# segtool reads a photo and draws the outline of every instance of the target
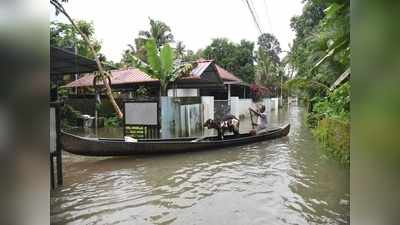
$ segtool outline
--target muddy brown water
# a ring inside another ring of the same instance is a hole
[[[112,158],[97,158],[80,156],[64,153],[64,185],[51,192],[51,224],[157,224],[161,225],[174,224],[184,225],[193,224],[203,225],[216,224],[242,225],[289,224],[349,224],[349,169],[328,158],[318,146],[311,133],[304,123],[304,108],[292,106],[277,113],[270,113],[269,120],[271,127],[290,121],[291,129],[288,137],[244,146],[232,147],[219,150],[179,154]],[[98,131],[98,136],[113,137],[123,135],[120,129],[103,129]],[[243,133],[250,128],[249,120],[243,120],[241,124]],[[94,136],[92,131],[83,130],[75,132],[87,136]]]

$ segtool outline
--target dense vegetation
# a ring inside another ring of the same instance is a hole
[[[89,46],[76,29],[72,25],[67,23],[57,22],[52,21],[50,24],[50,45],[59,47],[64,48],[68,48],[73,50],[76,48],[79,55],[81,55],[91,59],[95,58],[93,54],[90,50]],[[83,33],[85,33],[90,40],[101,62],[106,62],[106,56],[100,53],[101,47],[102,42],[95,38],[95,31],[93,23],[82,20],[76,20],[76,24]]]
[[[272,95],[278,95],[280,89],[282,77],[285,81],[283,70],[285,63],[281,62],[279,55],[281,52],[280,44],[274,35],[265,33],[259,36],[257,43],[259,46],[255,52],[255,43],[247,40],[242,40],[238,43],[233,42],[226,38],[215,38],[204,49],[200,49],[196,52],[186,48],[182,41],[176,41],[172,31],[168,25],[161,21],[156,20],[149,18],[149,24],[150,26],[148,30],[139,31],[137,38],[134,38],[133,44],[128,45],[128,48],[123,51],[121,60],[118,66],[132,66],[137,65],[137,58],[144,63],[149,64],[146,45],[147,41],[151,39],[155,40],[157,49],[161,49],[162,46],[167,45],[173,46],[175,60],[186,62],[193,62],[202,58],[215,60],[216,63],[234,74],[249,84],[255,82],[263,85],[269,88]]]
[[[192,64],[188,63],[183,63],[178,60],[174,49],[170,47],[168,43],[163,44],[159,46],[154,38],[150,38],[145,42],[145,47],[147,58],[146,62],[143,61],[138,57],[131,55],[131,59],[134,66],[139,69],[160,81],[160,94],[163,96],[167,96],[167,89],[170,84],[180,77],[184,76],[190,73],[192,69]]]
[[[254,43],[246,40],[242,40],[239,44],[234,43],[225,38],[217,38],[212,40],[211,44],[204,49],[202,53],[202,57],[208,59],[213,59],[219,65],[236,75],[244,81],[250,83],[254,81],[255,76],[254,59],[253,55],[254,47]]]
[[[291,27],[297,33],[289,57],[289,62],[294,68],[297,73],[295,78],[287,82],[288,86],[292,89],[300,89],[305,98],[309,104],[308,123],[314,129],[314,133],[326,148],[330,152],[340,160],[345,163],[349,163],[349,154],[350,88],[350,82],[348,81],[344,84],[335,90],[328,89],[350,66],[350,2],[346,0],[306,0],[302,15],[293,17],[291,21]],[[338,136],[342,137],[339,142]]]

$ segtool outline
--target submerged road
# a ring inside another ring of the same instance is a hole
[[[328,158],[319,147],[304,123],[304,111],[302,107],[293,106],[278,113],[270,113],[269,120],[271,126],[290,121],[291,129],[288,137],[239,147],[234,147],[220,150],[158,156],[115,158],[96,158],[79,156],[64,153],[64,185],[51,193],[51,224],[157,224],[162,225],[173,224],[222,225],[309,224],[349,224],[349,169]],[[243,131],[250,128],[249,120],[241,122]]]

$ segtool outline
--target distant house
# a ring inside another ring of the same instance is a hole
[[[223,82],[224,86],[223,88],[217,88],[201,89],[201,96],[214,96],[215,99],[221,100],[230,99],[231,96],[236,96],[240,98],[250,98],[250,86],[244,82],[239,78],[232,73],[226,70],[220,66],[216,64],[211,60],[199,60],[198,63],[201,64],[206,63],[210,63],[214,64],[216,70],[218,75]]]
[[[191,72],[189,76],[183,77],[171,84],[168,92],[168,96],[175,96],[179,97],[192,96],[214,96],[215,99],[222,100],[227,100],[232,96],[236,96],[240,98],[249,98],[250,94],[250,85],[246,84],[242,80],[220,66],[216,64],[213,60],[204,60],[202,59],[197,61],[197,65]],[[136,68],[124,68],[126,69],[111,70],[111,84],[113,91],[132,97],[137,89],[144,86],[152,96],[158,96],[160,84],[158,80],[143,72]],[[78,96],[92,93],[94,74],[88,74],[66,85],[67,88],[76,88]],[[98,81],[99,86],[103,84]]]

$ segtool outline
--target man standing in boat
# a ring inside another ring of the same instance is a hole
[[[267,127],[267,115],[265,111],[265,105],[261,105],[261,106],[258,110],[254,110],[254,109],[250,107],[249,109],[250,113],[255,113],[253,114],[257,115],[257,125],[256,129],[251,131],[252,134],[253,132],[258,133],[264,131]]]

